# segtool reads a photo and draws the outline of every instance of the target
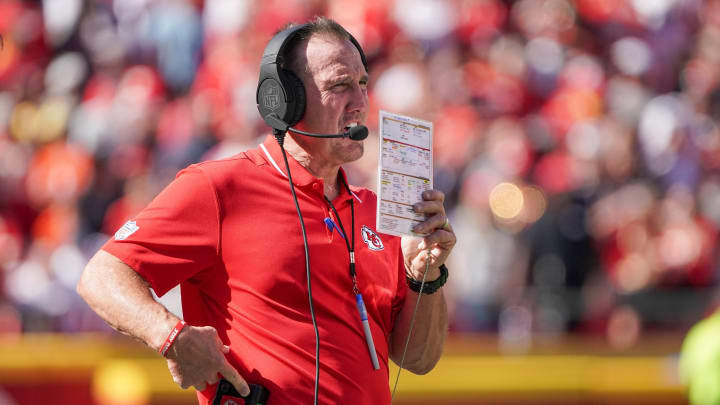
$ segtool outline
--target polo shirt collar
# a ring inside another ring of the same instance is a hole
[[[287,178],[286,170],[281,149],[274,136],[268,135],[265,140],[260,146],[260,154],[265,161],[275,168],[277,173]],[[288,164],[292,174],[293,183],[299,187],[305,187],[317,182],[321,183],[322,179],[315,177],[290,154],[287,153]],[[349,193],[349,183],[344,169],[340,166],[339,175],[343,178],[339,181],[343,183],[340,188],[340,192],[337,199],[345,201],[354,197],[359,202],[363,202],[351,190]]]

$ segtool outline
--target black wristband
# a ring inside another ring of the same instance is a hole
[[[421,293],[429,295],[434,293],[442,287],[443,287],[447,280],[448,276],[448,268],[443,264],[438,267],[441,273],[437,280],[431,281],[427,281],[423,284],[419,281],[407,275],[406,276],[406,280],[408,285],[411,290],[417,293]],[[420,290],[422,285],[422,291]]]

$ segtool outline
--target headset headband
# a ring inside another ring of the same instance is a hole
[[[311,25],[307,23],[294,26],[277,33],[268,43],[265,48],[261,62],[261,64],[272,63],[276,63],[284,64],[285,61],[281,60],[283,55],[285,54],[285,49],[297,32]],[[356,39],[348,32],[347,34],[351,42],[359,52],[364,67],[366,71],[369,71],[366,57],[362,48]]]

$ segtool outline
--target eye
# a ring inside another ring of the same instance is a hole
[[[343,82],[339,82],[341,83],[337,83],[331,86],[331,90],[336,91],[342,91],[348,86],[347,83]]]

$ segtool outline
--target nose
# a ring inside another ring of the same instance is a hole
[[[367,111],[368,105],[368,99],[367,88],[363,85],[358,84],[360,83],[354,83],[350,97],[347,107],[347,111],[351,113],[355,113],[357,112],[363,114]]]

